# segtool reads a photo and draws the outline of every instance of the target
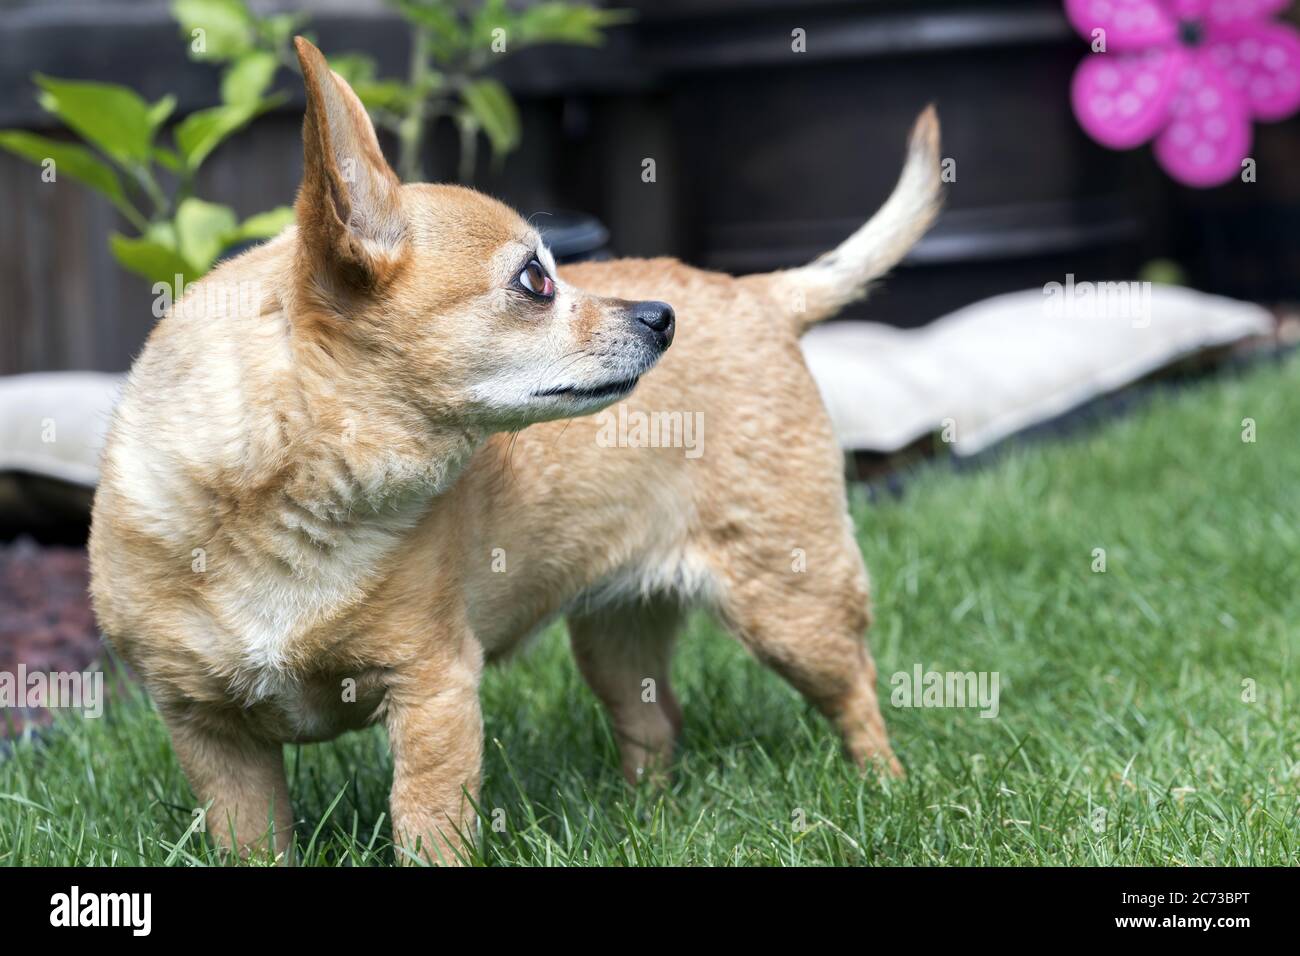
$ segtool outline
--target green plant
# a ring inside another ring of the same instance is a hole
[[[172,9],[193,60],[222,65],[221,103],[188,115],[173,128],[174,149],[157,143],[158,133],[175,108],[174,96],[150,104],[127,86],[35,76],[41,104],[87,144],[66,143],[21,130],[0,130],[0,147],[38,164],[52,182],[61,173],[103,194],[132,226],[137,235],[110,234],[110,249],[121,266],[154,282],[191,281],[204,275],[221,254],[235,244],[275,235],[294,218],[292,208],[282,206],[239,222],[231,208],[194,196],[195,175],[213,149],[285,98],[270,90],[280,67],[296,69],[290,41],[308,20],[301,12],[256,17],[242,0],[173,0]],[[600,44],[604,27],[626,20],[626,13],[549,0],[515,11],[503,0],[484,0],[471,9],[443,0],[391,0],[412,25],[412,58],[407,81],[378,78],[374,60],[357,52],[331,57],[331,65],[351,83],[378,125],[395,133],[399,143],[399,174],[407,181],[419,179],[426,132],[439,117],[453,120],[460,134],[460,179],[471,179],[481,131],[499,160],[519,144],[520,124],[515,102],[500,81],[482,75],[494,58],[542,43]]]
[[[628,13],[551,0],[513,11],[506,0],[485,0],[477,4],[458,4],[444,0],[389,0],[411,24],[411,58],[407,80],[377,78],[374,60],[359,53],[330,57],[331,66],[351,83],[378,126],[394,133],[399,143],[398,172],[404,181],[420,180],[424,138],[431,123],[445,117],[455,122],[460,138],[459,178],[466,182],[473,176],[479,132],[485,134],[498,161],[516,147],[520,138],[520,122],[515,102],[502,83],[483,74],[495,59],[538,44],[559,43],[594,46],[602,43],[604,28],[628,20]]]
[[[267,92],[300,18],[291,14],[255,19],[240,0],[176,0],[173,10],[190,40],[193,57],[224,62],[220,105],[192,113],[172,129],[173,149],[157,142],[158,134],[176,106],[172,95],[150,104],[128,86],[61,79],[35,74],[40,105],[59,119],[88,145],[63,142],[20,130],[0,130],[0,146],[43,167],[42,176],[53,182],[61,173],[103,194],[138,233],[134,237],[115,232],[109,236],[110,249],[121,266],[154,282],[192,281],[204,275],[223,251],[236,244],[277,234],[293,217],[292,209],[282,206],[239,222],[232,209],[194,196],[195,176],[204,161],[218,145],[284,98]]]

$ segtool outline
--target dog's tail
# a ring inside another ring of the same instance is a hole
[[[799,334],[865,295],[869,284],[897,264],[928,229],[939,212],[941,202],[939,121],[933,104],[920,113],[911,133],[905,165],[893,193],[873,216],[838,247],[802,267],[770,274],[771,288],[778,301],[784,304]]]

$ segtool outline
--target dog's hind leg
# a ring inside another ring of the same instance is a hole
[[[671,657],[682,614],[679,604],[667,598],[656,598],[646,602],[631,602],[568,616],[572,647],[580,670],[592,690],[607,708],[620,748],[623,773],[631,784],[659,776],[670,762],[683,717],[670,685]]]
[[[718,608],[731,631],[758,657],[802,693],[839,731],[847,755],[863,769],[876,764],[893,775],[903,772],[891,750],[876,691],[877,670],[863,636],[870,623],[867,574],[844,513],[816,515],[812,526],[754,528],[725,542],[715,570],[722,583]]]

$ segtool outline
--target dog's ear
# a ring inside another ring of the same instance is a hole
[[[321,51],[300,36],[294,40],[306,89],[307,104],[304,125],[304,174],[295,207],[300,239],[317,269],[354,290],[366,290],[381,284],[400,258],[406,228],[399,197],[400,181],[384,158],[367,112],[347,83],[330,69]]]

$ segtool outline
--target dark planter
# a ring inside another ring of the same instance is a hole
[[[1080,279],[1132,278],[1153,257],[1171,257],[1182,263],[1189,284],[1213,292],[1268,302],[1300,298],[1300,121],[1257,125],[1254,153],[1261,171],[1258,182],[1202,191],[1178,186],[1155,165],[1149,147],[1121,153],[1105,149],[1085,136],[1073,116],[1067,95],[1074,70],[1089,48],[1065,21],[1060,0],[1007,0],[978,4],[941,0],[868,0],[804,3],[781,0],[660,0],[644,4],[640,36],[646,59],[657,67],[671,103],[672,152],[681,169],[682,246],[689,259],[727,271],[746,272],[795,265],[840,242],[878,206],[895,182],[908,126],[925,102],[937,103],[944,126],[944,156],[956,160],[957,179],[947,190],[947,212],[932,232],[869,302],[845,314],[910,326],[994,293],[1039,286],[1073,272]],[[806,53],[791,50],[791,30],[805,30]]]
[[[534,216],[533,220],[547,245],[556,259],[560,264],[610,258],[609,232],[596,217],[587,214],[569,211],[557,211]]]
[[[688,258],[728,272],[763,271],[803,263],[841,241],[869,217],[895,185],[910,124],[927,102],[937,103],[943,124],[945,157],[955,160],[956,180],[947,189],[946,213],[932,232],[870,301],[844,314],[913,327],[980,298],[1065,277],[1133,275],[1155,246],[1155,216],[1144,197],[1153,173],[1145,155],[1111,153],[1091,143],[1075,124],[1067,102],[1070,75],[1084,50],[1053,0],[1014,0],[978,5],[912,0],[906,3],[673,3],[645,28],[650,56],[669,74],[676,155],[691,168],[686,191]],[[791,30],[805,30],[806,53],[791,50]]]

